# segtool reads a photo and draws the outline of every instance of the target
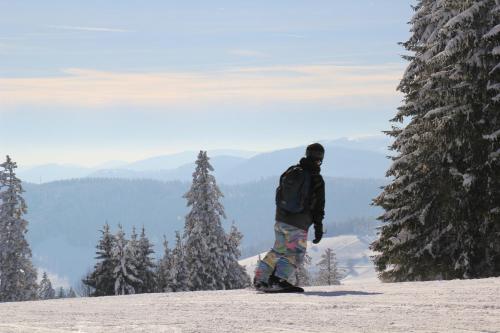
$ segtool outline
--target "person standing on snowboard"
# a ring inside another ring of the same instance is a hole
[[[325,184],[319,170],[323,160],[325,151],[322,145],[317,142],[308,146],[306,150],[306,157],[301,159],[299,164],[292,166],[283,173],[280,178],[280,183],[276,191],[276,221],[274,226],[275,234],[275,242],[273,247],[259,263],[255,271],[254,286],[257,290],[276,290],[303,291],[303,289],[295,286],[288,282],[288,279],[302,262],[306,251],[308,229],[314,224],[315,237],[313,243],[319,243],[323,235],[323,225],[325,198]]]

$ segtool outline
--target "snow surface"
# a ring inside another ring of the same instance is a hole
[[[321,256],[327,248],[331,248],[334,252],[339,263],[339,268],[343,270],[347,273],[346,277],[342,281],[342,283],[350,283],[354,281],[376,282],[378,281],[373,263],[369,257],[374,254],[369,248],[369,244],[374,240],[369,237],[364,237],[353,235],[343,235],[341,236],[323,238],[318,245],[314,244],[309,240],[307,244],[307,253],[311,256],[312,260],[311,271],[316,271],[316,264],[321,260]],[[248,274],[253,277],[259,254],[239,261],[240,265],[245,266]],[[260,253],[262,259],[267,252]]]
[[[68,299],[0,304],[0,333],[32,332],[37,333],[74,332],[153,332],[343,332],[500,332],[500,278],[464,280],[385,284],[381,283],[355,283],[348,285],[321,287],[306,287],[305,294],[260,294],[250,289],[227,291],[188,292]]]

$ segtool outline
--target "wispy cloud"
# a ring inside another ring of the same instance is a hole
[[[258,51],[254,50],[242,49],[231,49],[233,50],[229,50],[229,53],[233,55],[245,57],[262,58],[268,57],[269,56],[265,53]]]
[[[131,32],[131,30],[115,28],[103,27],[96,27],[80,26],[76,26],[54,25],[49,25],[48,27],[61,30],[85,31],[92,32],[117,32],[121,33],[126,32]]]
[[[354,105],[363,99],[373,102],[399,97],[395,90],[403,71],[402,65],[394,64],[375,66],[349,66],[328,64],[314,65],[251,67],[209,72],[159,72],[153,73],[113,72],[74,68],[63,70],[64,75],[52,77],[12,78],[0,78],[0,109],[25,105],[104,107],[114,105],[161,106],[232,102],[248,103],[255,102],[327,101],[332,102],[346,101]]]
[[[11,52],[14,48],[14,46],[10,44],[6,43],[0,42],[0,54],[7,54]]]

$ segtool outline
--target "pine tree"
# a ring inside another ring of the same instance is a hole
[[[20,180],[16,177],[15,172],[17,165],[7,155],[6,162],[0,164],[0,179],[0,302],[19,301],[31,300],[36,298],[37,292],[37,273],[32,264],[31,259],[31,251],[28,243],[25,238],[28,222],[22,217],[27,211],[27,207],[21,194],[24,192]]]
[[[155,273],[155,265],[153,259],[150,255],[154,254],[153,246],[150,242],[145,233],[145,229],[143,225],[141,232],[140,238],[138,244],[137,268],[138,272],[138,277],[142,282],[138,288],[138,293],[149,293],[154,292],[156,288]]]
[[[102,236],[97,246],[96,259],[100,260],[94,267],[94,271],[88,274],[86,278],[82,280],[83,284],[93,289],[90,296],[107,296],[115,294],[114,283],[115,285],[114,270],[116,264],[113,258],[113,250],[116,241],[115,236],[111,234],[109,225],[106,223],[101,231]]]
[[[309,271],[309,267],[311,264],[312,260],[311,256],[310,256],[306,253],[303,260],[298,266],[294,273],[295,283],[298,286],[310,286],[311,284],[311,275]]]
[[[180,291],[185,291],[189,290],[189,275],[185,251],[185,247],[180,234],[177,230],[176,232],[176,243],[171,255],[171,259],[169,268],[170,274],[169,282],[170,284],[170,290],[175,292]]]
[[[246,269],[239,264],[238,260],[241,255],[239,248],[240,243],[243,236],[236,227],[233,222],[229,235],[227,236],[226,247],[227,245],[226,254],[226,267],[228,267],[227,274],[225,281],[225,289],[241,289],[246,287],[250,285],[250,278],[246,272]]]
[[[214,176],[209,173],[213,170],[206,152],[200,151],[196,164],[196,169],[193,175],[193,181],[190,189],[184,196],[187,200],[187,205],[192,208],[185,220],[185,229],[184,233],[186,250],[186,257],[190,281],[190,290],[216,290],[225,288],[224,282],[227,275],[227,267],[225,267],[226,255],[225,250],[226,236],[221,224],[221,217],[225,218],[224,208],[219,201],[223,195],[217,186]]]
[[[138,273],[135,264],[136,255],[134,252],[134,245],[130,246],[129,241],[125,238],[125,234],[121,225],[119,225],[118,231],[115,237],[116,239],[115,245],[113,249],[113,263],[116,265],[113,270],[115,283],[114,288],[115,295],[135,294],[135,289],[134,287],[143,282],[138,277]]]
[[[500,231],[500,220],[497,212],[499,193],[498,143],[499,117],[498,84],[500,55],[498,51],[499,18],[498,1],[492,0],[472,1],[420,0],[415,8],[416,12],[411,22],[413,35],[403,46],[414,55],[405,57],[410,62],[398,89],[405,94],[405,101],[392,121],[395,125],[387,133],[396,139],[391,148],[397,153],[387,174],[393,180],[373,202],[386,210],[380,218],[383,222],[379,239],[372,244],[372,249],[379,253],[373,257],[381,278],[386,281],[445,279],[493,276],[500,274],[500,248],[497,241]],[[407,122],[403,128],[396,124]]]
[[[318,274],[316,281],[316,285],[339,285],[341,280],[342,276],[338,268],[337,262],[335,254],[331,248],[327,248],[322,255],[320,260],[317,265],[319,269]]]
[[[76,298],[77,296],[73,288],[71,286],[67,294],[67,298]]]
[[[52,284],[49,278],[48,277],[46,272],[44,272],[43,275],[42,279],[38,287],[37,294],[37,298],[41,300],[44,300],[51,299],[55,298],[55,291],[52,286]]]
[[[486,16],[487,25],[490,30],[481,38],[480,42],[485,50],[485,63],[487,68],[494,66],[488,73],[487,92],[487,98],[491,99],[489,103],[484,107],[483,137],[488,143],[486,147],[487,162],[485,163],[486,171],[488,175],[484,195],[488,200],[486,206],[486,212],[484,221],[484,225],[481,229],[481,233],[484,238],[484,242],[479,246],[484,246],[484,250],[479,252],[484,253],[484,276],[496,276],[500,275],[500,242],[498,241],[500,237],[500,111],[500,9],[500,1],[496,0],[496,6],[488,6],[489,11]]]
[[[156,272],[156,291],[161,292],[165,292],[172,291],[171,271],[172,269],[172,256],[170,248],[169,250],[168,242],[165,235],[162,237],[164,238],[163,245],[164,250],[163,255],[160,259],[157,265]]]
[[[130,267],[134,267],[137,273],[133,276],[137,277],[137,281],[131,284],[134,289],[134,293],[139,293],[143,286],[143,282],[141,278],[141,259],[142,261],[138,237],[135,226],[133,226],[130,238],[126,243],[126,249],[128,252],[128,259]]]
[[[62,299],[62,298],[66,298],[66,293],[63,287],[61,287],[58,289],[57,296],[55,297]]]

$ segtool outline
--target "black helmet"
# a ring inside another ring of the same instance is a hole
[[[324,157],[325,150],[323,146],[318,143],[314,143],[308,146],[307,145],[306,153],[306,157],[314,161],[322,161]]]

